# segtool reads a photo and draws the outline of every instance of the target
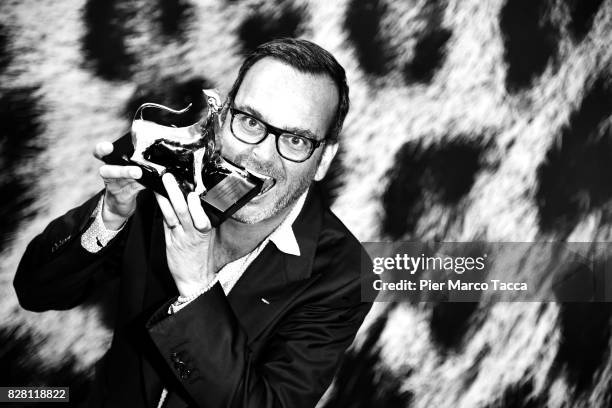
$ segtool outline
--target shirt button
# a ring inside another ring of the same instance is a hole
[[[189,369],[185,368],[185,369],[180,370],[179,375],[182,380],[184,380],[188,379],[192,371]]]

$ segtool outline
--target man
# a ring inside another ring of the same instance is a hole
[[[194,193],[184,197],[171,174],[162,177],[169,199],[145,190],[135,181],[142,175],[139,167],[101,166],[100,173],[107,187],[102,193],[57,219],[30,243],[20,264],[14,282],[21,305],[29,310],[67,309],[80,303],[97,283],[114,275],[121,278],[117,321],[110,350],[98,365],[91,405],[110,407],[313,407],[331,381],[340,358],[352,340],[371,305],[360,302],[360,263],[364,254],[361,245],[323,203],[316,182],[323,178],[338,148],[338,135],[349,106],[345,72],[329,52],[306,40],[283,39],[264,44],[246,59],[224,105],[222,130],[218,136],[225,157],[270,179],[260,194],[214,230]],[[112,152],[109,142],[96,146],[97,158]]]

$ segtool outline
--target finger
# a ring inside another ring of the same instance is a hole
[[[132,179],[103,179],[105,185],[105,189],[110,193],[116,195],[124,197],[129,197],[142,190],[146,189],[146,187]]]
[[[180,223],[169,200],[163,196],[155,192],[155,196],[163,216],[165,228],[169,230],[173,230],[180,227]]]
[[[177,229],[175,228],[180,228],[180,226],[172,226],[172,227],[168,225],[165,219],[163,221],[163,228],[166,245],[168,245],[168,243],[172,243],[174,239],[173,236],[173,232]]]
[[[124,199],[130,197],[134,195],[140,191],[147,188],[141,184],[130,179],[103,179],[104,181],[106,191],[114,195],[123,197],[119,199]]]
[[[104,165],[100,167],[99,172],[100,176],[105,179],[138,179],[142,177],[142,169],[136,166],[126,166],[108,165]]]
[[[194,227],[199,231],[203,233],[210,231],[211,227],[210,221],[208,217],[202,208],[200,199],[197,193],[188,193],[187,199],[188,207],[190,212]]]
[[[168,194],[169,200],[179,221],[184,228],[188,228],[192,226],[192,222],[188,207],[182,192],[173,175],[169,173],[165,173],[162,177],[162,181]]]
[[[94,149],[94,156],[99,159],[113,152],[113,147],[112,143],[105,141],[104,141],[102,142],[97,143]]]

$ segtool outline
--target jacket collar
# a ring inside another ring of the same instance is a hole
[[[289,213],[279,226],[271,233],[267,240],[271,241],[281,252],[296,256],[301,256],[299,245],[295,236],[292,226],[302,209],[304,205],[307,194],[305,191],[298,199]]]
[[[300,257],[285,255],[286,263],[285,271],[287,275],[287,282],[308,278],[311,275],[314,258],[321,229],[323,214],[325,208],[323,204],[319,184],[313,183],[308,192],[303,207],[299,213],[292,227],[294,233],[300,249]]]

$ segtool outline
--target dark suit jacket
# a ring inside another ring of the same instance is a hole
[[[313,407],[330,383],[343,352],[351,343],[371,304],[361,302],[360,281],[360,263],[369,259],[358,241],[323,203],[317,186],[313,186],[293,227],[302,255],[298,257],[282,253],[270,242],[248,268],[227,297],[219,284],[174,315],[168,317],[167,309],[178,293],[167,267],[161,214],[151,193],[144,191],[139,197],[138,209],[121,233],[105,248],[95,255],[87,252],[80,246],[80,236],[92,221],[91,216],[100,194],[55,220],[29,244],[19,266],[14,283],[21,306],[29,310],[69,309],[82,302],[100,282],[114,276],[120,277],[118,314],[111,349],[97,366],[92,406],[119,407],[156,407],[163,385],[171,389],[170,406],[225,407]]]

